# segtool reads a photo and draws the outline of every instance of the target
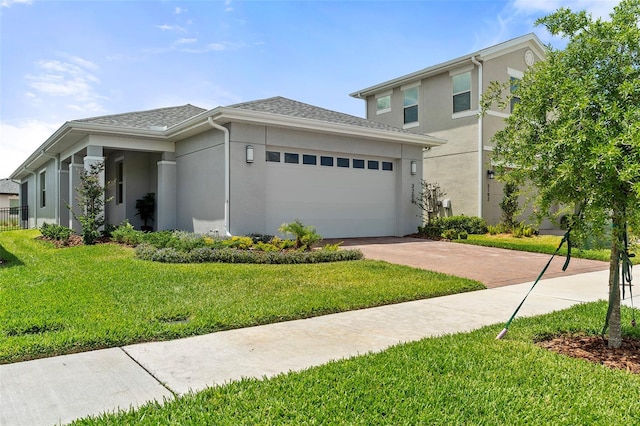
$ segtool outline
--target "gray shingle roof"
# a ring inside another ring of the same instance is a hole
[[[393,126],[330,110],[282,97],[273,97],[265,99],[236,104],[228,106],[228,108],[234,108],[290,116],[334,123],[387,131],[411,134],[416,134]]]
[[[19,192],[19,184],[12,181],[8,179],[0,179],[0,194],[18,194]]]
[[[181,106],[162,108],[145,111],[133,112],[82,119],[72,121],[76,122],[96,124],[120,127],[144,129],[170,127],[188,119],[207,110],[194,106],[190,104]]]

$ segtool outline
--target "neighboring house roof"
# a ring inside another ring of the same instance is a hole
[[[472,62],[472,58],[482,62],[511,52],[523,47],[525,45],[529,45],[540,58],[546,58],[545,47],[539,39],[534,33],[530,33],[463,56],[441,63],[434,65],[412,73],[359,90],[350,94],[351,97],[363,99],[374,94],[378,93],[403,85],[418,81],[468,63]]]
[[[265,99],[231,105],[227,107],[252,111],[293,117],[344,125],[394,132],[409,134],[416,134],[406,130],[378,122],[369,120],[359,117],[326,109],[301,102],[282,97],[274,97]]]
[[[19,193],[19,184],[9,179],[0,179],[0,194],[18,195]]]
[[[206,111],[207,110],[190,104],[180,106],[163,108],[150,110],[110,115],[96,117],[77,120],[71,122],[86,123],[127,128],[147,129],[156,130],[164,130],[186,120]]]

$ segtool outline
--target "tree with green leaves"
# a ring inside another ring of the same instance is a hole
[[[502,211],[501,219],[507,231],[511,232],[517,224],[517,216],[519,208],[519,197],[517,185],[512,181],[506,181],[503,190],[503,197],[499,205]]]
[[[552,205],[567,206],[572,234],[583,240],[588,235],[602,235],[610,229],[611,247],[609,289],[609,306],[602,335],[609,329],[608,347],[613,348],[621,347],[620,264],[628,266],[626,231],[628,226],[638,231],[640,219],[640,0],[623,0],[612,12],[609,20],[594,19],[584,11],[576,12],[563,8],[537,21],[536,25],[544,25],[550,33],[568,39],[564,50],[548,48],[546,61],[539,62],[526,73],[513,94],[521,99],[506,121],[506,127],[495,135],[494,161],[498,162],[498,176],[521,187],[530,183],[535,189],[531,198],[539,215],[547,215],[557,220],[564,211],[549,215]],[[495,102],[504,106],[509,104],[508,86],[492,82],[481,103],[484,112]]]
[[[99,162],[90,165],[89,170],[83,170],[80,174],[80,185],[76,188],[77,192],[76,202],[79,209],[79,213],[74,212],[71,206],[67,206],[72,213],[74,217],[82,225],[82,236],[84,244],[90,245],[95,244],[96,240],[100,237],[100,227],[104,225],[105,221],[104,210],[105,204],[113,198],[105,199],[105,193],[106,187],[102,185],[101,176],[105,167],[104,162]]]

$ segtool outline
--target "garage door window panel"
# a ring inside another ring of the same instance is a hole
[[[298,164],[299,164],[299,154],[295,153],[285,153],[284,157],[285,163]]]

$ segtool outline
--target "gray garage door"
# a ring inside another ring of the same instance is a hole
[[[283,150],[273,155],[266,168],[267,185],[266,204],[266,220],[267,230],[275,230],[283,223],[299,219],[305,224],[315,226],[318,232],[325,238],[376,236],[388,236],[396,234],[396,165],[393,160],[387,159],[308,153],[289,152]]]

